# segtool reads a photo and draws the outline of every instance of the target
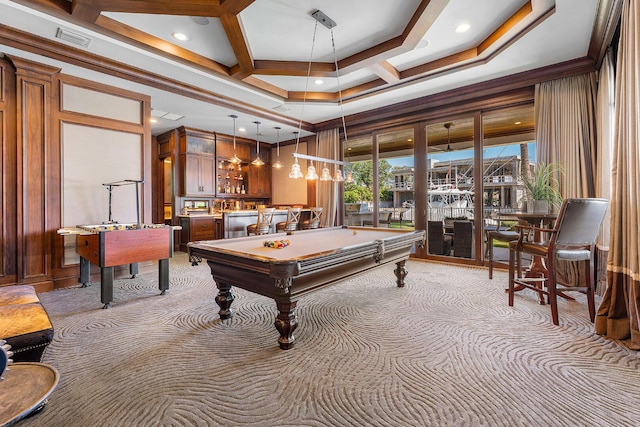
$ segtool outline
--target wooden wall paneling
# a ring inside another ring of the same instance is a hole
[[[141,189],[140,199],[141,205],[141,220],[148,223],[153,221],[152,182],[152,157],[150,121],[151,113],[151,100],[149,96],[107,85],[71,76],[61,75],[60,78],[63,85],[69,85],[112,96],[123,98],[139,103],[140,113],[140,121],[125,121],[107,117],[95,116],[63,110],[64,106],[60,105],[59,120],[67,123],[71,122],[83,125],[130,133],[139,135],[142,141],[143,149],[142,157],[143,161],[141,179],[145,181]]]
[[[54,289],[51,274],[51,235],[47,218],[56,213],[50,212],[47,200],[49,165],[47,161],[48,144],[51,133],[51,108],[53,76],[58,73],[59,69],[16,58],[10,57],[16,69],[17,141],[17,199],[18,243],[17,247],[18,261],[18,281],[35,285],[41,291]]]
[[[60,117],[60,110],[62,106],[61,95],[63,82],[56,76],[53,86],[51,117],[51,132],[48,146],[47,161],[49,165],[48,182],[49,189],[47,193],[49,210],[53,214],[49,215],[49,232],[51,236],[51,260],[52,276],[55,288],[74,285],[78,283],[78,268],[74,265],[64,265],[64,248],[65,238],[58,235],[56,231],[62,227],[62,146],[61,141],[62,129]]]
[[[13,284],[17,283],[17,204],[16,197],[17,193],[16,180],[16,115],[15,92],[15,74],[12,66],[6,59],[0,59],[0,210],[2,214],[2,220],[0,224],[0,285]]]

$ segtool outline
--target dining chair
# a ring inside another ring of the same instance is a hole
[[[253,234],[258,235],[269,234],[271,230],[271,227],[275,210],[275,208],[259,208],[257,214],[258,212],[257,220],[255,224],[251,224],[247,225],[247,235]]]
[[[447,256],[451,253],[453,238],[450,234],[444,234],[443,221],[428,221],[427,226],[428,253],[436,255],[443,255]]]
[[[453,255],[456,257],[473,258],[474,255],[473,222],[469,220],[457,221],[453,221]]]
[[[287,207],[287,217],[286,221],[276,223],[276,232],[291,231],[295,231],[297,228],[300,221],[301,211],[302,209],[299,207]]]
[[[508,300],[509,306],[513,306],[516,287],[530,289],[547,296],[554,325],[559,325],[558,318],[557,295],[570,291],[578,291],[586,294],[591,322],[595,320],[594,281],[594,257],[596,240],[607,209],[609,204],[608,200],[593,198],[571,198],[564,200],[553,228],[549,229],[527,225],[517,225],[521,232],[518,239],[509,243],[509,277]],[[545,277],[521,277],[521,254],[541,257],[547,269]],[[558,262],[583,264],[585,269],[583,286],[576,286],[558,273]],[[530,240],[530,236],[536,233],[547,233],[548,240],[541,242],[537,239]]]
[[[315,207],[310,209],[310,218],[301,222],[299,227],[302,229],[312,229],[319,228],[320,226],[323,209],[322,207]]]
[[[489,279],[493,279],[493,264],[495,259],[494,252],[494,242],[500,242],[507,245],[513,241],[518,240],[520,233],[509,226],[505,225],[505,221],[509,219],[502,217],[499,215],[495,215],[490,219],[496,224],[489,224],[485,226],[485,238],[486,236],[485,256],[488,260]]]

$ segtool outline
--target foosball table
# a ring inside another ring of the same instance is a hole
[[[90,282],[90,264],[100,267],[101,283],[101,300],[104,309],[108,308],[113,300],[114,267],[129,264],[132,278],[138,274],[138,262],[158,261],[159,266],[159,289],[163,295],[169,287],[169,259],[173,254],[173,231],[175,227],[161,224],[128,224],[111,223],[96,225],[84,225],[71,228],[65,228],[58,230],[58,235],[77,234],[76,251],[80,258],[80,275],[79,280],[85,288]]]

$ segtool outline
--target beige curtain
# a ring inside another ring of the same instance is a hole
[[[564,172],[557,177],[560,184],[560,191],[563,197],[593,197],[595,193],[595,143],[596,139],[595,122],[596,72],[582,75],[536,84],[534,109],[536,128],[536,155],[538,164],[557,163],[561,164]]]
[[[611,49],[609,49],[604,58],[598,77],[598,87],[596,111],[597,125],[596,196],[611,201],[612,183],[611,179],[615,112],[615,74]],[[596,293],[602,296],[606,288],[606,276],[610,237],[610,209],[606,215],[601,229],[597,245],[597,266],[598,276],[596,282]]]
[[[615,93],[616,103],[612,177],[611,236],[608,266],[608,286],[598,311],[596,321],[596,332],[615,339],[628,340],[627,345],[636,350],[640,350],[640,331],[639,327],[640,305],[640,264],[639,239],[640,210],[637,203],[640,198],[640,137],[638,126],[640,119],[640,59],[638,48],[640,41],[640,0],[625,0],[623,5],[621,31],[616,70]]]
[[[335,225],[338,202],[338,183],[331,181],[324,181],[318,180],[316,188],[317,194],[318,205],[323,207],[323,211],[321,227],[331,227]],[[316,135],[317,139],[317,156],[320,157],[333,160],[340,160],[339,130],[337,128],[320,132]],[[323,166],[329,168],[332,177],[337,166],[329,163],[325,164],[317,163],[317,171],[320,176]]]
[[[536,156],[538,164],[557,163],[562,166],[562,172],[555,177],[560,184],[559,191],[563,198],[578,197],[595,197],[595,189],[596,153],[595,149],[596,133],[596,73],[589,73],[581,75],[537,84],[535,92],[534,109],[536,128]],[[580,286],[585,280],[586,269],[575,263],[558,262],[557,272],[566,284]],[[605,275],[603,270],[595,275]]]

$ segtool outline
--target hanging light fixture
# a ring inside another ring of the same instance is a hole
[[[351,170],[350,170],[348,171],[347,172],[345,182],[348,183],[353,183],[353,176]],[[350,153],[351,149],[352,148],[348,147],[348,141],[345,141],[347,152],[348,162],[350,165]]]
[[[321,169],[320,181],[332,181],[333,179],[330,172],[329,168],[327,167],[327,163],[325,160],[324,163],[322,170]],[[316,154],[319,150],[319,137],[320,136],[316,135]]]
[[[318,174],[317,176],[316,170],[313,164],[313,160],[311,160],[311,164],[309,165],[307,169],[307,173],[305,177],[305,179],[310,180],[314,180],[318,179]]]
[[[294,162],[292,165],[291,170],[289,174],[289,178],[296,179],[304,177],[304,175],[302,174],[300,166],[298,162],[298,158],[294,156]],[[294,136],[296,139],[296,153],[299,140],[299,132],[293,132]]]
[[[230,115],[230,116],[233,120],[233,157],[229,161],[233,164],[237,164],[241,163],[241,159],[238,158],[236,154],[236,123],[237,115]]]
[[[314,49],[318,24],[319,22],[331,31],[331,39],[334,57],[335,70],[337,79],[339,98],[343,128],[344,128],[345,142],[347,141],[347,135],[343,109],[342,104],[342,97],[336,51],[332,28],[336,26],[336,23],[318,9],[310,15],[316,20],[314,30],[311,51],[309,59],[307,76],[302,105],[299,124],[299,132],[301,129],[308,90]],[[331,177],[330,169],[326,165],[327,163],[339,165],[343,165],[348,164],[343,161],[323,158],[298,153],[299,143],[299,134],[296,139],[296,146],[293,155],[294,159],[289,176],[291,178],[298,178],[303,176],[298,163],[298,158],[303,158],[311,161],[306,174],[305,178],[309,180],[313,180],[318,178],[313,161],[323,162],[324,164],[320,180],[329,181],[333,179],[337,182],[345,181],[339,167],[336,167],[335,178]]]
[[[320,177],[320,181],[332,181],[333,179],[330,170],[325,163],[322,170]]]
[[[452,126],[452,122],[448,122],[444,124],[444,126],[447,130],[447,146],[446,151],[448,152],[452,151],[450,144],[450,127]]]
[[[279,139],[279,132],[281,128],[279,127],[275,127],[277,134],[277,159],[275,163],[273,164],[273,168],[279,169],[283,167],[282,163],[280,162],[280,158]]]
[[[261,122],[257,121],[253,121],[256,125],[256,158],[250,163],[255,166],[260,166],[264,165],[264,161],[261,159],[260,155],[259,130],[259,126]]]

